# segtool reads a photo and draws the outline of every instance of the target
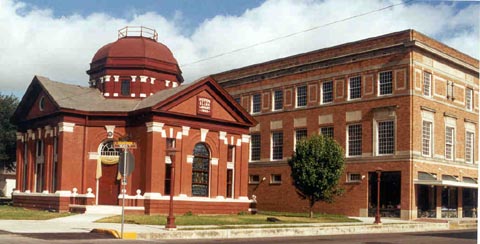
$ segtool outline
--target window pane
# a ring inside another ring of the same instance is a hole
[[[274,92],[274,110],[279,110],[283,109],[283,91],[281,90],[277,90],[275,91]]]
[[[379,76],[379,94],[381,95],[392,94],[392,72],[390,71],[388,72],[381,72]]]
[[[130,81],[128,80],[122,80],[121,87],[121,95],[124,96],[129,96],[130,94]]]
[[[361,96],[361,78],[359,75],[358,77],[354,77],[350,79],[349,86],[349,91],[350,99],[354,99],[362,97]]]
[[[424,72],[424,78],[423,80],[424,90],[423,92],[425,96],[431,96],[431,74],[427,72]]]
[[[202,143],[196,144],[193,152],[194,156],[192,167],[192,195],[197,196],[208,197],[209,173],[209,165],[210,155],[208,149],[206,145]]]
[[[473,163],[474,147],[474,133],[470,132],[468,132],[466,133],[465,146],[465,158],[466,162],[471,163]]]
[[[432,122],[427,121],[423,121],[422,140],[422,155],[425,156],[431,156],[431,148]]]
[[[465,99],[466,109],[468,110],[472,110],[473,106],[473,90],[468,88],[466,90]]]
[[[333,82],[331,81],[327,82],[322,83],[322,103],[326,103],[334,101],[333,100]]]
[[[259,113],[261,110],[261,95],[259,94],[254,94],[252,97],[252,113]]]
[[[320,132],[323,136],[327,137],[334,138],[334,127],[322,127],[321,129],[320,127]]]
[[[260,147],[261,139],[260,134],[252,134],[251,137],[250,148],[251,146],[251,159],[252,161],[256,160],[260,160],[260,152],[261,148]]]
[[[445,138],[445,158],[448,159],[452,160],[454,155],[454,128],[452,127],[448,127],[447,125],[446,129]]]
[[[383,122],[378,122],[378,153],[381,154],[393,154],[394,152],[394,145],[395,141],[394,134],[394,121],[381,121]]]
[[[295,143],[296,143],[300,141],[307,138],[307,129],[299,129],[295,131]]]
[[[353,125],[349,125],[348,128],[348,156],[361,156],[362,154],[362,125],[360,124],[357,124]]]
[[[297,87],[297,107],[307,106],[307,86],[300,86],[302,87]]]
[[[272,159],[277,160],[283,159],[283,132],[273,132],[272,135]]]

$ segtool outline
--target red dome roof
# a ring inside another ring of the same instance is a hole
[[[92,60],[92,64],[105,58],[146,58],[171,63],[177,65],[177,62],[169,48],[163,44],[159,43],[152,39],[144,37],[139,37],[136,36],[132,37],[127,37],[121,38],[114,42],[108,44],[99,49],[94,56]]]
[[[116,41],[108,44],[99,49],[94,56],[90,65],[90,69],[86,73],[90,75],[91,79],[103,74],[109,70],[132,70],[132,75],[135,75],[135,70],[139,71],[144,70],[150,70],[155,72],[172,74],[176,76],[179,83],[183,82],[182,73],[175,58],[169,48],[163,44],[158,42],[154,39],[141,36],[127,36],[120,38]]]

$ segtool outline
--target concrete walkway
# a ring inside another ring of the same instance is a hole
[[[164,226],[127,224],[124,225],[125,237],[131,239],[192,239],[215,238],[240,238],[294,236],[329,235],[342,234],[377,233],[411,232],[420,231],[432,231],[445,230],[449,229],[449,223],[427,223],[384,218],[382,219],[383,225],[373,225],[374,218],[363,218],[354,217],[362,222],[348,223],[327,223],[305,224],[280,224],[229,226],[201,226],[180,226],[176,231],[166,230]],[[91,213],[89,214],[82,214],[42,221],[34,220],[0,220],[0,230],[18,233],[86,233],[90,232],[94,229],[114,235],[120,233],[121,228],[121,224],[109,223],[95,223],[95,221],[113,214],[107,214]]]

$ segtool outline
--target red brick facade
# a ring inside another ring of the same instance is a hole
[[[166,213],[172,179],[170,167],[175,166],[175,186],[174,191],[175,213],[235,213],[248,210],[250,203],[248,196],[248,175],[249,127],[256,124],[255,120],[246,112],[210,76],[186,85],[180,85],[183,79],[173,56],[166,46],[144,37],[125,37],[99,50],[92,61],[91,68],[88,72],[91,76],[90,87],[81,87],[52,81],[43,77],[35,77],[26,92],[13,118],[18,127],[17,140],[17,185],[13,197],[14,205],[26,207],[66,211],[77,205],[118,205],[122,199],[119,168],[120,150],[114,148],[115,142],[126,140],[137,143],[136,149],[129,149],[135,160],[135,168],[132,174],[126,178],[126,205],[143,207],[146,214]],[[177,149],[175,157],[167,156],[166,149]]]
[[[470,195],[476,187],[478,156],[478,111],[479,68],[478,61],[422,34],[412,30],[399,32],[284,58],[216,74],[214,78],[260,123],[250,129],[250,134],[260,136],[259,153],[253,161],[251,149],[249,172],[250,178],[249,195],[256,195],[258,210],[291,211],[295,212],[304,211],[308,206],[307,201],[299,198],[292,185],[287,161],[294,149],[296,131],[307,129],[307,135],[319,134],[324,127],[333,127],[334,138],[346,151],[346,168],[341,184],[346,193],[332,204],[320,203],[316,204],[316,211],[343,214],[354,216],[365,216],[375,208],[376,200],[371,200],[377,188],[372,186],[376,179],[375,171],[380,168],[385,175],[385,189],[379,191],[386,197],[380,203],[385,215],[391,214],[406,219],[422,218],[427,204],[439,219],[445,212],[441,209],[449,209],[461,218],[464,198],[462,191],[466,188]],[[283,155],[281,159],[275,160],[272,151],[272,132],[283,132],[281,143]],[[354,125],[361,130],[361,143],[360,154],[350,150],[348,145],[354,145],[354,138],[349,136],[349,128]],[[437,188],[434,199],[418,199],[419,189],[425,186]],[[281,109],[275,110],[276,90],[282,95]],[[446,127],[453,128],[453,139],[446,135]],[[418,176],[424,173],[433,177],[431,182]],[[360,80],[360,88],[356,90],[354,80]],[[468,89],[472,89],[471,98],[466,99]],[[352,99],[354,93],[359,93],[360,97]],[[306,85],[306,95],[302,88]],[[448,207],[445,199],[450,199]]]

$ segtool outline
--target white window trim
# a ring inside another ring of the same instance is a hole
[[[353,173],[349,172],[348,174],[347,172],[347,177],[346,182],[349,183],[356,183],[361,182],[363,177],[362,176],[360,173]],[[360,179],[358,180],[352,180],[351,177],[353,175],[360,175]]]
[[[300,85],[295,88],[295,108],[303,108],[307,107],[308,101],[308,87],[305,83],[305,85]],[[299,95],[298,89],[302,87],[305,87],[306,91],[306,104],[301,106],[298,105],[298,93]]]
[[[355,125],[360,125],[362,129],[362,144],[363,146],[363,125],[360,123],[357,123],[353,124],[348,124],[346,127],[346,144],[345,153],[347,158],[355,158],[362,157],[363,152],[360,155],[354,155],[350,156],[349,153],[349,146],[350,148],[349,141],[349,127]],[[362,152],[363,150],[363,148],[362,146]]]
[[[395,118],[389,119],[374,120],[373,125],[374,138],[373,143],[374,141],[373,149],[375,157],[376,156],[386,156],[395,155],[397,152],[397,120],[395,115]],[[393,121],[394,125],[394,152],[391,154],[380,154],[378,150],[379,143],[378,140],[378,124],[379,122],[383,122],[385,121]]]
[[[249,136],[251,136],[249,146],[249,162],[257,162],[261,160],[261,155],[260,153],[260,158],[257,160],[253,160],[252,157],[252,134]],[[253,134],[254,135],[259,135],[260,137],[260,148],[261,146],[261,134],[257,133]]]
[[[262,95],[260,93],[256,93],[251,95],[251,114],[257,114],[261,113],[262,107]],[[255,95],[259,95],[260,99],[260,110],[257,112],[254,111],[254,99]]]
[[[273,134],[278,132],[279,133],[283,133],[283,131],[272,131],[270,134],[270,160],[273,161],[279,161],[283,160],[284,156],[282,151],[282,155],[282,158],[280,159],[274,159],[273,156]],[[283,142],[283,134],[282,136],[282,150],[283,150],[284,145]]]
[[[473,131],[468,129],[466,130],[465,131],[465,144],[464,153],[465,163],[470,164],[474,164],[475,160],[475,140],[476,136],[475,131]],[[471,144],[471,154],[472,160],[471,162],[467,161],[466,155],[466,151],[467,133],[472,133],[473,135],[472,141]]]
[[[328,104],[333,103],[334,99],[334,85],[333,80],[329,80],[327,81],[323,81],[320,86],[320,104]],[[332,85],[332,101],[327,102],[323,102],[324,93],[323,92],[323,85],[326,83],[331,83]]]
[[[249,175],[248,182],[250,184],[259,184],[261,182],[260,175],[256,174],[251,174],[253,175]],[[258,181],[254,181],[252,180],[252,176],[256,176],[254,175],[258,176]]]
[[[468,87],[466,87],[465,90],[465,102],[466,110],[469,111],[473,111],[474,99],[474,93],[473,89],[472,89]],[[467,94],[470,90],[471,91],[470,102],[470,106],[466,106],[468,105],[467,102]]]
[[[421,152],[422,156],[427,157],[433,157],[434,153],[434,121],[431,121],[433,120],[423,118],[422,121],[422,125],[421,142]],[[425,122],[429,122],[431,123],[430,134],[430,155],[427,155],[423,153],[423,124],[424,120]]]
[[[283,90],[279,89],[277,89],[272,91],[272,111],[282,111],[284,108],[284,101],[283,101],[284,99],[283,94],[284,96],[283,92],[284,94]],[[276,99],[276,97],[275,92],[278,91],[282,92],[282,108],[280,109],[275,109]]]
[[[432,78],[433,77],[432,73],[425,71],[423,73],[423,79],[422,86],[423,84],[422,89],[423,87],[422,92],[422,93],[424,97],[431,98],[432,96],[432,83],[433,85]],[[425,94],[425,80],[426,74],[429,74],[430,75],[428,95]]]
[[[456,147],[456,126],[449,125],[445,125],[445,129],[444,148],[444,155],[445,159],[451,161],[455,161]],[[447,139],[446,141],[447,135],[447,129],[448,127],[453,128],[452,143],[452,147],[451,158],[447,158]]]
[[[393,70],[388,70],[384,71],[378,72],[377,77],[377,96],[381,97],[386,96],[390,96],[394,94],[394,75]],[[392,93],[388,94],[380,94],[380,74],[383,73],[388,73],[386,72],[391,72],[392,80]]]
[[[353,101],[358,100],[362,98],[362,77],[361,75],[357,75],[359,76],[350,77],[348,81],[348,85],[347,94],[348,101]],[[360,79],[360,97],[351,99],[351,82],[352,78],[356,78],[359,77]]]
[[[280,174],[271,174],[270,177],[270,184],[282,184],[283,178],[282,180],[282,175]],[[277,175],[279,175],[281,179],[279,180],[281,181],[274,180],[275,177],[273,177]]]
[[[293,147],[294,145],[293,150],[297,149],[296,148],[297,140],[297,132],[301,130],[305,130],[307,133],[306,137],[308,137],[308,132],[307,128],[298,128],[294,130],[294,138],[293,138],[294,140]]]

